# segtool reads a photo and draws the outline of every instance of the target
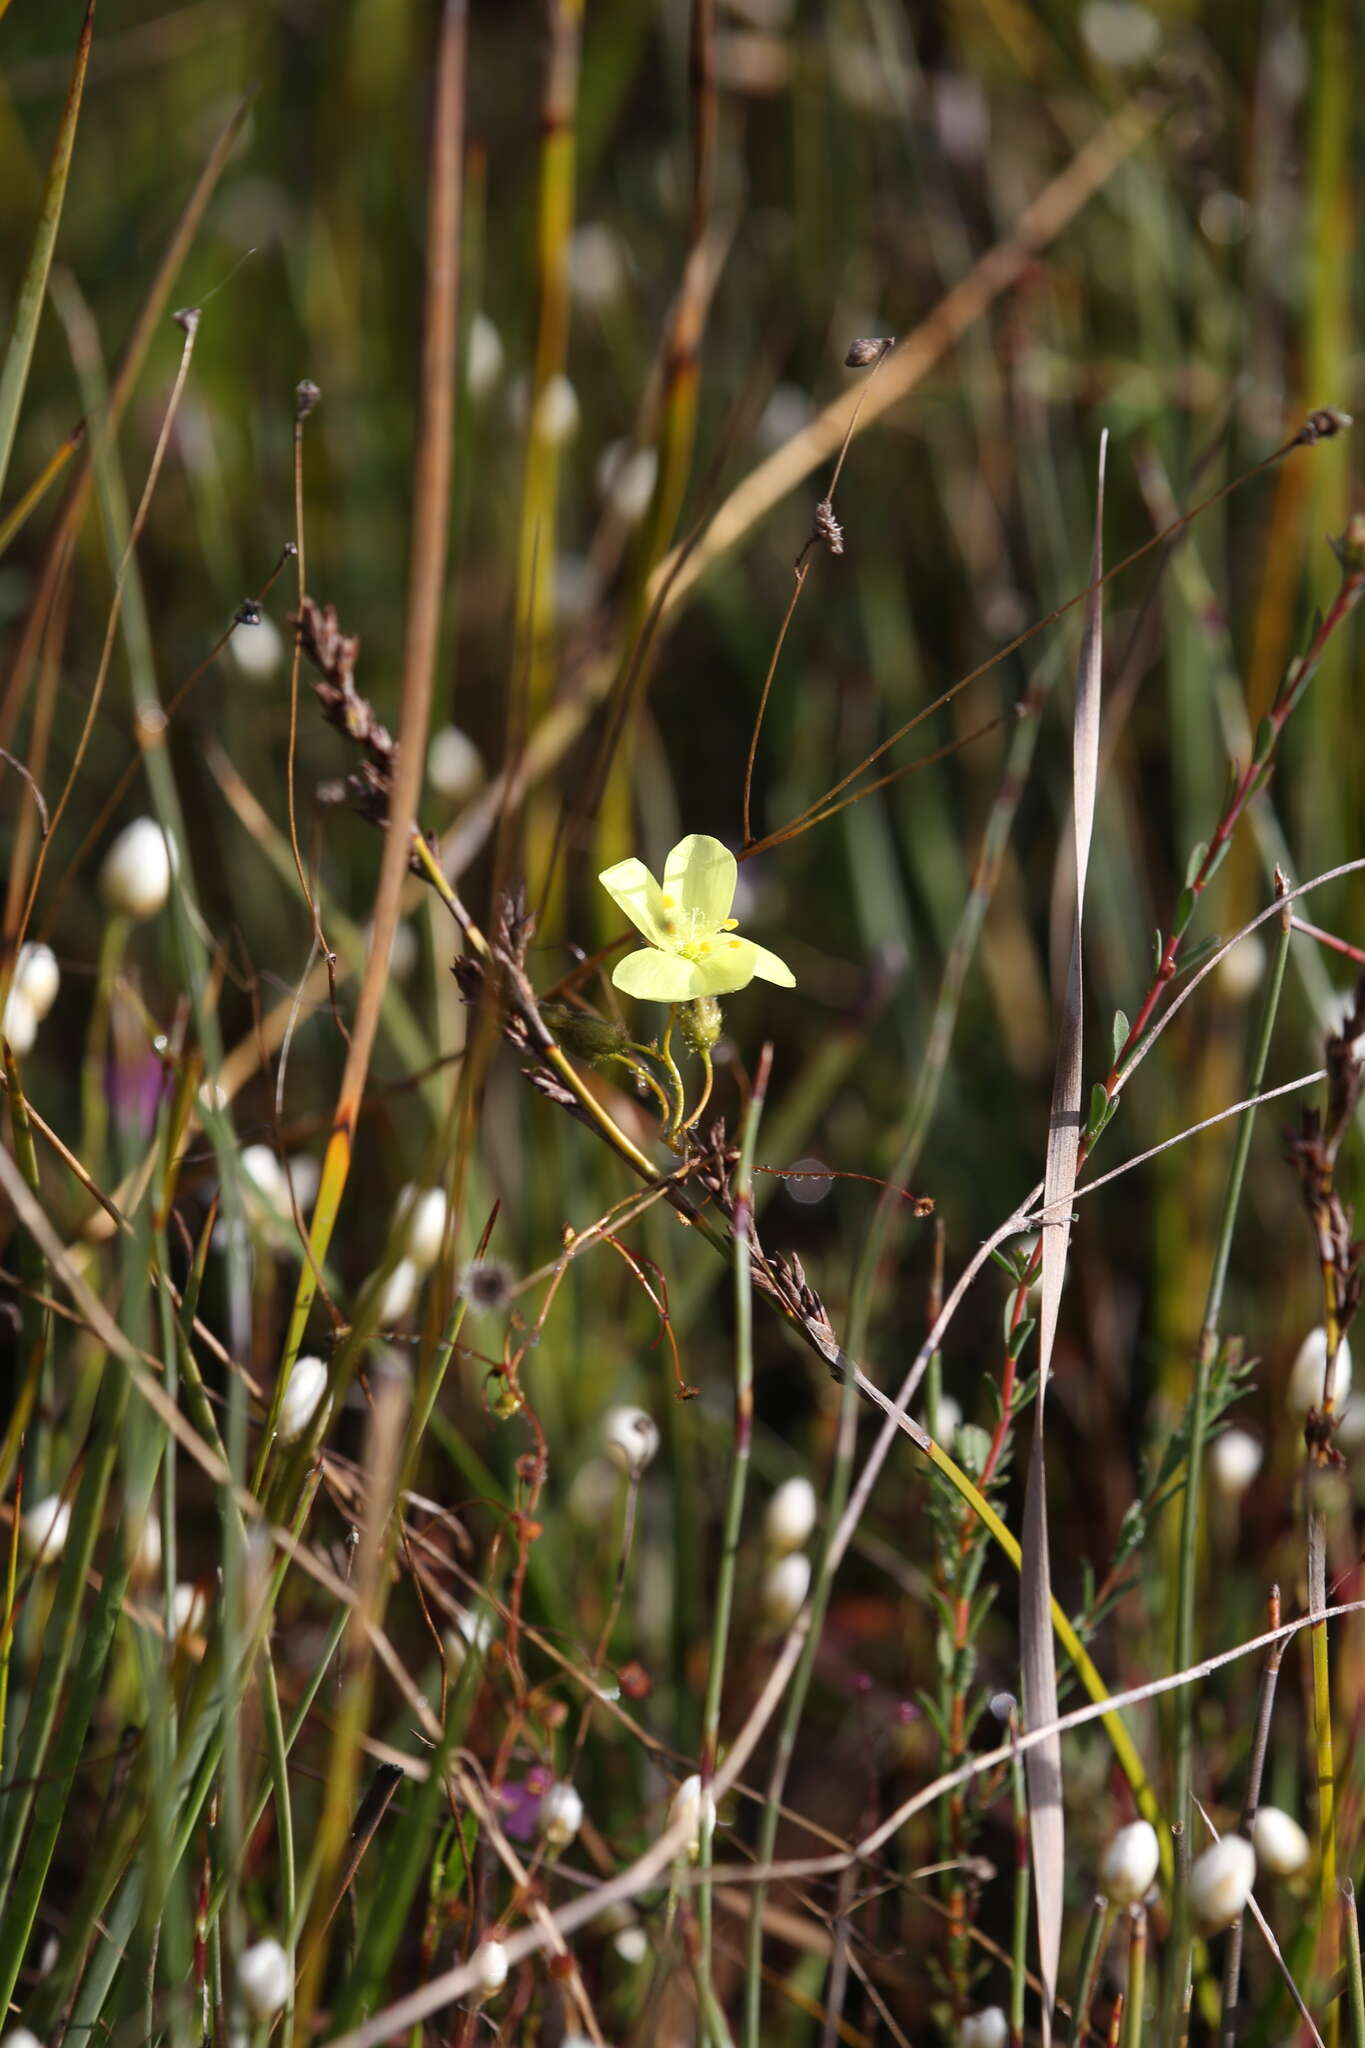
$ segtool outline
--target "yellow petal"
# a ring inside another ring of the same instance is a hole
[[[754,958],[753,971],[755,976],[784,987],[796,986],[795,976],[785,962],[766,948],[754,944],[753,949]]]
[[[646,947],[628,954],[617,963],[612,974],[612,981],[617,988],[640,999],[671,1003],[684,1001],[706,992],[699,966],[680,955]]]
[[[720,841],[707,835],[691,834],[678,843],[668,855],[664,873],[663,894],[674,899],[681,911],[685,936],[696,939],[720,930],[729,916],[737,882],[737,864],[734,855]]]
[[[738,937],[722,937],[711,945],[698,959],[697,966],[704,981],[704,993],[717,996],[735,992],[747,986],[755,974],[755,957],[759,950],[752,942]]]
[[[670,936],[661,888],[644,863],[635,857],[630,857],[601,872],[598,880],[651,945],[666,946]]]

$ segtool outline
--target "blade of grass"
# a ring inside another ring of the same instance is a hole
[[[1042,1232],[1042,1276],[1038,1337],[1038,1388],[1024,1512],[1020,1621],[1025,1728],[1037,1729],[1057,1720],[1057,1700],[1044,1463],[1045,1400],[1065,1273],[1081,1135],[1082,1028],[1083,1024],[1082,945],[1085,886],[1093,822],[1098,759],[1102,646],[1102,600],[1097,589],[1088,606],[1077,679],[1073,755],[1075,898],[1071,951],[1048,1135],[1044,1206],[1050,1217]],[[1060,1949],[1065,1867],[1060,1738],[1031,1749],[1026,1763],[1042,1988],[1042,2031],[1044,2048],[1049,2040]],[[1106,435],[1100,444],[1091,584],[1101,575]]]
[[[14,323],[0,375],[0,495],[4,487],[43,306],[65,198],[94,27],[95,0],[88,1],[61,121],[49,165],[34,242],[16,306]]]

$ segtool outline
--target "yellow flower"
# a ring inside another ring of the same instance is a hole
[[[735,934],[736,920],[729,916],[737,882],[737,860],[723,844],[710,836],[693,834],[680,841],[667,856],[662,887],[639,858],[629,858],[601,873],[599,881],[648,942],[618,962],[611,978],[617,987],[635,997],[674,1004],[742,989],[756,976],[789,988],[796,984],[790,969],[775,954]]]

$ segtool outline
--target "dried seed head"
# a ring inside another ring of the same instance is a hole
[[[502,1313],[509,1307],[512,1293],[513,1277],[509,1268],[501,1261],[494,1259],[476,1259],[469,1263],[461,1277],[458,1291],[474,1313]]]
[[[1312,445],[1320,440],[1333,437],[1353,425],[1352,415],[1333,408],[1319,408],[1310,413],[1297,438],[1301,445]]]
[[[880,361],[894,346],[894,336],[877,338],[866,337],[855,339],[849,346],[844,360],[846,368],[857,369],[868,367]]]
[[[814,525],[817,537],[823,541],[833,555],[844,554],[844,540],[842,527],[835,517],[831,501],[827,499],[817,503]]]
[[[317,384],[310,379],[304,379],[297,384],[295,393],[296,405],[296,420],[300,422],[307,417],[320,401],[321,393]]]

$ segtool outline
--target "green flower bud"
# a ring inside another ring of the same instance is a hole
[[[571,1054],[590,1063],[596,1063],[621,1054],[629,1043],[629,1035],[624,1025],[548,1000],[539,1006],[542,1019],[564,1049]]]
[[[719,1038],[722,1027],[722,1013],[720,1004],[715,996],[703,995],[677,1007],[677,1020],[681,1036],[688,1047],[698,1055],[709,1052]]]

